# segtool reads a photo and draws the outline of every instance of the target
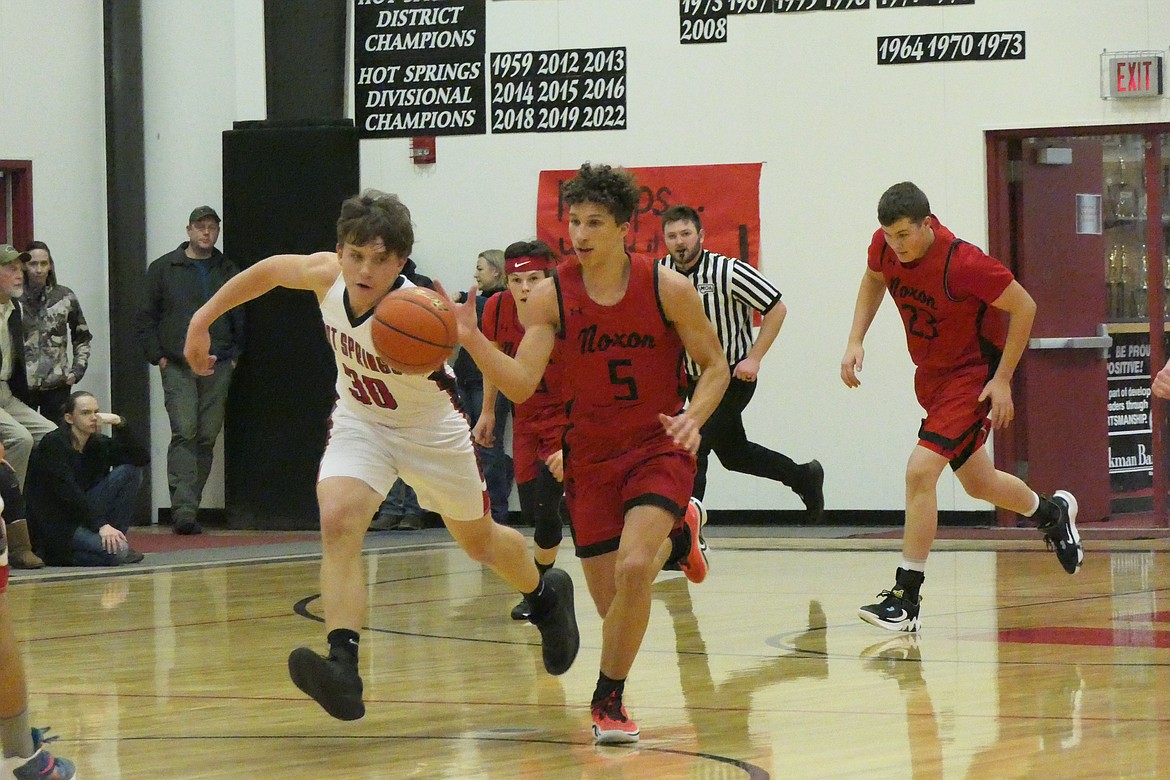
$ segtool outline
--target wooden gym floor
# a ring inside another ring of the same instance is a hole
[[[923,631],[916,639],[879,630],[857,620],[856,609],[892,583],[897,541],[726,535],[712,540],[710,577],[700,586],[666,573],[655,584],[650,627],[626,690],[626,706],[643,731],[636,748],[594,747],[587,704],[598,673],[600,623],[570,549],[560,559],[575,581],[582,647],[574,668],[558,679],[544,674],[536,629],[507,617],[517,598],[434,529],[367,552],[370,613],[360,652],[368,715],[355,723],[335,722],[291,685],[284,662],[290,649],[301,644],[324,650],[313,544],[301,554],[246,554],[202,561],[169,562],[161,553],[124,570],[15,572],[9,593],[29,675],[33,725],[52,725],[55,751],[76,761],[83,780],[178,778],[566,778],[704,778],[1154,778],[1170,776],[1170,612],[1162,599],[1170,587],[1166,540],[1088,540],[1085,566],[1069,577],[1038,539],[941,541],[932,555],[923,594]]]

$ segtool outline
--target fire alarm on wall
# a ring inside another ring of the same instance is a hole
[[[418,165],[427,164],[434,164],[436,161],[436,138],[432,136],[411,137],[410,156],[414,164]]]

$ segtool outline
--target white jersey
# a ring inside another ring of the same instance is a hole
[[[334,353],[337,369],[336,389],[339,407],[358,419],[396,428],[424,428],[433,426],[453,415],[462,418],[455,401],[454,373],[447,365],[428,376],[408,375],[394,371],[377,356],[372,340],[371,325],[374,308],[358,319],[351,316],[343,278],[341,274],[320,303],[328,341]],[[406,277],[400,276],[395,288],[414,286]]]

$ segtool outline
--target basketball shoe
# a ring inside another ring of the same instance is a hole
[[[365,709],[362,700],[363,683],[355,665],[332,657],[324,657],[306,647],[300,647],[292,651],[288,659],[288,666],[291,679],[298,688],[313,699],[330,715],[341,720],[355,720],[364,717]]]
[[[703,534],[703,529],[707,523],[708,517],[705,509],[699,499],[690,497],[688,510],[693,507],[698,512],[699,520],[699,548],[704,552],[709,548]]]
[[[518,604],[513,607],[510,613],[511,619],[517,621],[524,621],[529,619],[530,615],[530,609],[525,598],[521,598]]]
[[[823,468],[819,461],[814,459],[800,467],[806,472],[804,484],[795,491],[805,505],[810,524],[818,524],[823,520],[824,502],[823,490],[824,474]]]
[[[896,583],[893,589],[881,591],[878,595],[880,601],[860,608],[858,614],[861,619],[873,625],[890,631],[913,632],[920,630],[919,610],[921,601],[917,591],[922,581],[921,572],[909,572],[899,567],[897,571]]]
[[[551,609],[541,615],[531,614],[529,619],[541,633],[543,662],[547,672],[555,676],[563,674],[571,667],[579,651],[580,639],[574,608],[573,583],[567,572],[554,567],[544,572],[543,581],[555,593],[555,601]]]
[[[706,553],[706,545],[701,532],[702,528],[706,521],[706,513],[698,499],[690,498],[683,520],[683,533],[689,537],[686,554],[677,563],[689,581],[697,584],[703,582],[708,573],[708,563]]]
[[[632,744],[638,741],[640,732],[636,723],[629,718],[618,692],[614,691],[606,698],[592,704],[592,729],[596,744]]]
[[[0,764],[0,778],[6,780],[74,780],[76,773],[74,764],[68,760],[53,756],[43,745],[56,738],[45,738],[47,730],[32,728],[32,734],[35,751],[31,757],[20,757],[4,758]]]
[[[1038,529],[1043,532],[1046,545],[1049,549],[1054,550],[1059,561],[1067,573],[1076,574],[1083,562],[1083,550],[1075,523],[1079,507],[1075,498],[1069,491],[1056,490],[1050,499],[1041,499],[1042,503],[1047,501],[1054,505],[1056,519],[1040,525]]]

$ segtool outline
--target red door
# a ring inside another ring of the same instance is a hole
[[[31,162],[26,160],[0,160],[0,243],[7,243],[22,249],[33,239]]]
[[[1103,181],[1102,143],[1093,138],[1031,138],[1023,139],[1016,197],[1011,209],[1015,235],[1015,274],[1036,301],[1037,311],[1030,345],[1017,372],[1017,397],[1020,407],[1016,422],[1016,469],[1036,491],[1048,494],[1057,489],[1070,490],[1078,499],[1081,520],[1094,521],[1109,517],[1110,505],[1107,414],[1108,376],[1101,335],[1107,319],[1106,273],[1103,235],[1078,221],[1078,194],[1100,195]]]

